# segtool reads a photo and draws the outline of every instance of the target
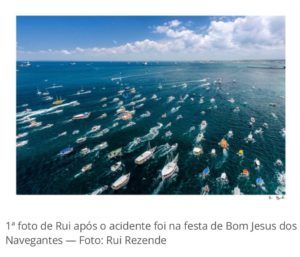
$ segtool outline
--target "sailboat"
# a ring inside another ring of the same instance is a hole
[[[165,166],[163,168],[161,172],[162,176],[163,181],[164,180],[170,177],[176,172],[179,170],[178,165],[177,167],[178,158],[179,154],[177,154],[175,158],[171,159],[168,155],[167,160],[167,162]]]

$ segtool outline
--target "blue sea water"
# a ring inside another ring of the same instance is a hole
[[[28,132],[27,136],[16,141],[28,140],[28,144],[17,148],[17,194],[89,194],[106,185],[110,187],[102,194],[201,194],[204,186],[209,185],[209,194],[232,194],[235,187],[239,187],[243,194],[283,194],[286,186],[277,177],[285,172],[285,138],[281,130],[285,128],[285,74],[285,61],[271,61],[178,62],[75,62],[33,62],[29,65],[17,61],[17,134]],[[133,160],[147,149],[147,139],[130,153],[124,151],[123,156],[109,161],[107,154],[111,151],[129,144],[134,138],[145,136],[158,122],[164,125],[154,139],[150,141],[152,147],[156,146],[159,151],[145,164],[137,166]],[[178,165],[179,171],[172,177],[163,181],[160,174],[168,156],[161,154],[165,143],[173,144],[178,142],[178,148],[173,154],[179,153]],[[122,129],[129,121],[118,121],[119,125],[114,127],[118,102],[122,101],[127,110],[132,110],[128,103],[147,97],[143,107],[136,109],[132,121],[137,124]],[[200,122],[206,120],[207,126],[204,132],[205,139],[201,143],[204,153],[200,156],[194,156],[192,152],[197,134],[200,133]],[[131,176],[127,186],[115,191],[109,186],[119,177],[129,171]],[[85,147],[92,148],[105,140],[109,144],[106,149],[92,152],[84,156],[80,155],[80,150]],[[100,137],[92,137],[93,133],[87,133],[95,125],[101,125],[101,129],[110,128],[108,133]],[[43,123],[40,127],[29,128],[27,123],[22,121],[27,116]],[[72,116],[84,112],[91,112],[91,116],[87,119],[72,122]],[[120,160],[124,165],[122,171],[110,172],[110,166]],[[75,149],[70,155],[62,157],[56,155],[69,145]],[[90,162],[94,165],[91,170],[76,177],[82,167]],[[65,100],[64,105],[54,110],[52,102],[60,97]],[[218,144],[222,138],[226,138],[229,144],[229,148],[226,153]],[[43,93],[48,92],[54,99],[49,101],[45,100],[45,96],[37,94],[37,89]],[[87,134],[87,139],[84,143],[78,144],[74,141]],[[245,138],[252,132],[255,142],[246,142]],[[256,186],[256,178],[264,179],[264,186]],[[208,176],[200,176],[206,167],[211,168]],[[242,169],[249,169],[249,177],[241,176]],[[228,182],[220,180],[220,175],[225,172],[228,178]],[[236,154],[240,149],[244,149],[244,158],[240,157]],[[255,167],[254,162],[256,158],[261,162],[260,168]],[[91,93],[76,95],[79,90],[91,91]],[[73,106],[67,104],[77,100],[81,105]],[[151,113],[150,117],[141,117],[147,110]],[[274,164],[279,158],[284,165],[280,166]],[[229,130],[233,131],[232,139],[226,136]],[[172,133],[171,138],[164,135],[169,129]],[[213,157],[210,153],[214,147],[217,155]],[[171,109],[179,106],[179,110],[172,114]],[[99,102],[102,97],[108,97],[107,102]],[[106,118],[98,119],[103,112],[107,114]],[[151,99],[154,93],[158,96],[158,101]],[[253,125],[249,125],[251,116],[255,118]],[[260,128],[264,130],[262,134],[254,134]],[[132,93],[127,89],[136,88],[136,94]],[[173,101],[167,102],[170,96],[176,97]],[[49,128],[41,129],[48,124],[54,124]],[[81,131],[76,135],[71,134],[75,130]],[[240,112],[233,112],[236,107],[240,108]],[[173,124],[168,128],[164,128],[169,122]],[[179,100],[187,95],[185,102]],[[188,132],[194,125],[196,130]],[[268,124],[268,128],[263,127],[264,122]],[[161,117],[164,113],[168,114],[166,118]],[[176,119],[178,115],[182,115],[182,119]],[[126,91],[118,94],[119,89]],[[66,135],[57,136],[66,131]],[[201,96],[204,103],[199,103]],[[120,98],[114,103],[113,98]],[[53,112],[60,109],[60,113]]]

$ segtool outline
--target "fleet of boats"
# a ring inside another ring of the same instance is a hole
[[[79,150],[76,149],[86,142],[88,138],[96,138],[101,137],[113,130],[120,129],[125,129],[134,126],[140,118],[146,118],[151,116],[151,112],[147,110],[142,113],[136,118],[136,110],[141,109],[146,107],[145,103],[147,99],[140,94],[136,94],[137,89],[130,87],[125,87],[124,91],[119,89],[117,97],[102,97],[99,101],[104,108],[109,104],[114,104],[115,108],[112,114],[106,109],[97,119],[106,120],[113,117],[114,121],[109,127],[101,129],[101,125],[94,125],[89,127],[90,130],[85,133],[80,133],[79,129],[73,130],[72,135],[82,134],[75,141],[77,144],[75,148],[68,146],[60,151],[56,156],[63,157],[70,155],[74,152],[78,153],[83,157],[94,152],[98,152],[109,147],[108,142],[104,141],[91,148],[85,146]],[[110,171],[115,174],[127,169],[124,163],[119,158],[124,155],[132,152],[143,146],[147,141],[149,142],[147,150],[138,155],[134,160],[135,165],[142,165],[155,156],[167,156],[166,162],[161,170],[161,178],[163,181],[171,177],[179,171],[178,161],[179,155],[173,156],[178,147],[178,143],[150,147],[150,141],[154,139],[159,133],[160,129],[164,130],[164,140],[170,140],[173,134],[171,130],[166,130],[172,126],[172,130],[176,125],[176,121],[183,119],[183,114],[178,114],[173,124],[170,120],[165,126],[161,123],[157,123],[157,126],[150,128],[149,133],[143,136],[135,137],[127,146],[118,148],[109,152],[105,152],[104,157],[110,162]],[[193,143],[192,153],[195,160],[201,160],[204,150],[202,141],[206,142],[205,135],[208,124],[206,120],[202,120],[199,126],[193,126],[184,134],[195,135]],[[167,97],[166,104],[177,104],[166,112],[159,116],[163,119],[171,117],[175,118],[172,114],[181,111],[182,104],[186,101],[194,101],[197,96],[187,94],[176,98],[172,95]],[[42,122],[36,120],[39,114],[29,109],[27,103],[21,106],[26,108],[24,111],[18,114],[20,124],[27,123],[29,128],[36,128],[42,126]],[[261,127],[256,128],[257,121],[254,116],[249,118],[246,122],[251,129],[247,137],[244,139],[246,143],[254,143],[256,138],[269,128],[268,123],[262,123]],[[78,101],[67,103],[61,97],[57,97],[52,103],[52,107],[47,110],[43,110],[39,113],[56,114],[61,113],[64,106],[75,106],[80,105]],[[118,190],[126,186],[130,179],[130,173],[127,171],[122,175],[111,184],[112,190]],[[232,142],[234,133],[230,130],[221,139],[218,144],[223,150],[223,156],[229,148],[228,141]],[[213,96],[208,100],[201,96],[198,104],[211,104],[207,111],[217,108],[216,100]],[[17,134],[17,148],[22,147],[28,144],[29,140],[18,140],[28,137],[28,132],[22,132]],[[84,112],[75,115],[67,122],[87,119],[91,117],[91,112]],[[203,169],[200,175],[204,180],[211,178],[210,174],[214,172],[214,168],[210,165]],[[48,91],[43,92],[37,89],[37,95],[48,102],[54,98],[50,96]],[[226,173],[223,171],[217,181],[223,184],[229,183],[229,179]],[[219,159],[219,154],[214,147],[208,153],[210,158],[213,160]],[[90,171],[93,167],[93,163],[85,164],[81,169],[81,174]],[[259,176],[255,181],[255,185],[259,188],[264,188],[265,181]],[[100,194],[109,189],[109,185],[104,185],[93,192],[92,194]],[[233,112],[240,112],[240,107],[232,107],[236,102],[234,98],[227,98],[231,105]],[[235,155],[242,163],[244,159],[245,153],[241,148]],[[251,166],[258,170],[262,167],[259,159],[255,158]],[[200,190],[203,195],[210,193],[211,189],[207,183]],[[92,90],[84,90],[82,89],[73,94],[77,96],[92,93]],[[278,173],[278,180],[281,186],[285,184],[285,175],[282,173]],[[244,168],[240,174],[241,177],[246,178],[250,177],[250,171]],[[134,95],[129,102],[121,100],[123,95],[129,93]],[[231,192],[235,195],[239,195],[243,194],[238,186],[235,186]],[[275,167],[280,168],[284,166],[283,162],[278,158],[274,163]],[[154,102],[163,99],[156,94],[153,94],[150,99]],[[199,86],[209,90],[211,85],[206,81]],[[47,124],[37,130],[51,128],[54,124]],[[68,135],[68,131],[63,131],[56,137],[60,137]],[[220,86],[222,83],[222,79],[218,79],[213,83]],[[285,128],[278,132],[285,138]],[[184,83],[180,87],[186,89],[188,85]],[[270,103],[270,107],[276,107],[276,103]],[[197,114],[206,115],[206,111],[202,111]],[[273,118],[277,119],[277,115],[272,112]],[[162,84],[157,89],[163,90]],[[58,86],[53,86],[48,89],[60,87]]]

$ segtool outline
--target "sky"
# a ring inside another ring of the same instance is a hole
[[[176,17],[168,16],[17,16],[17,60],[40,60],[63,61],[187,61],[220,60],[277,59],[285,59],[285,18],[281,16],[180,16]]]

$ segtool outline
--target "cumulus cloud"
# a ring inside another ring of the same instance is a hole
[[[33,56],[34,54],[49,58],[53,57],[68,56],[71,58],[84,59],[92,58],[102,60],[114,60],[138,59],[142,58],[149,59],[172,59],[176,60],[183,59],[228,59],[251,58],[255,57],[262,58],[284,58],[285,36],[285,18],[281,16],[269,16],[265,17],[257,16],[247,16],[228,20],[224,19],[218,19],[212,20],[206,30],[200,33],[190,28],[186,28],[180,20],[172,20],[161,25],[155,26],[153,32],[161,35],[162,39],[158,40],[144,39],[120,45],[115,45],[111,47],[101,47],[85,48],[77,47],[73,49],[51,50],[53,49],[42,50],[37,53],[23,50],[18,52],[18,56]]]

